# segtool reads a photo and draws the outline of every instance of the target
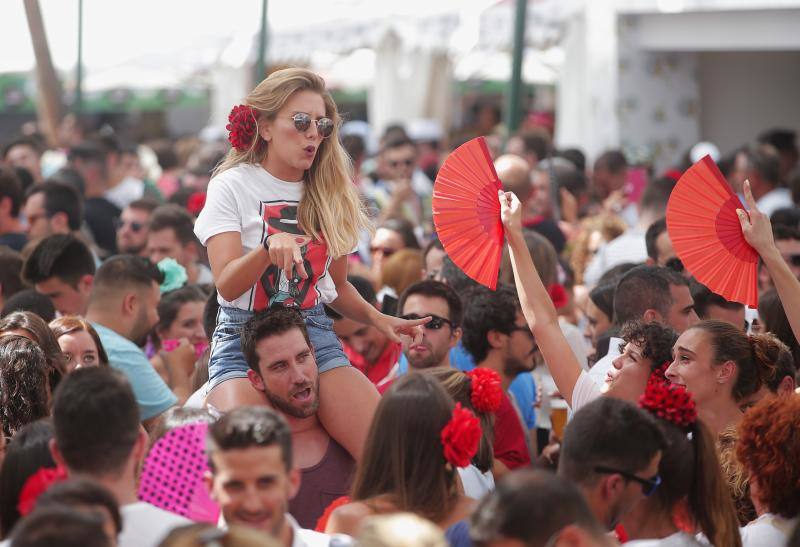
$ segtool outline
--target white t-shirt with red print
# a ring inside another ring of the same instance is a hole
[[[245,254],[261,245],[265,237],[284,232],[304,236],[297,223],[297,208],[303,192],[304,183],[283,181],[273,176],[258,164],[241,164],[217,175],[209,183],[206,202],[195,224],[195,233],[202,244],[206,245],[210,238],[223,232],[237,232],[241,234],[242,246]],[[221,306],[238,308],[244,310],[259,311],[275,304],[291,305],[296,304],[303,309],[334,301],[337,296],[335,285],[328,272],[331,260],[324,242],[313,241],[301,246],[307,278],[295,277],[288,280],[282,270],[274,265],[270,265],[255,285],[235,300],[228,302],[218,295],[218,301]]]

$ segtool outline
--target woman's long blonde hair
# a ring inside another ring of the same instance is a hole
[[[289,68],[274,72],[260,83],[245,99],[244,103],[258,112],[257,120],[273,120],[286,102],[295,92],[305,90],[316,92],[322,97],[325,105],[326,115],[334,121],[334,129],[329,137],[321,141],[317,154],[310,168],[306,173],[304,193],[298,208],[297,220],[302,230],[312,237],[327,242],[329,256],[336,258],[349,254],[356,247],[361,231],[373,229],[352,180],[352,164],[339,139],[341,120],[335,103],[326,88],[324,80],[312,71],[300,68]],[[214,170],[213,177],[242,163],[260,164],[268,153],[268,143],[257,134],[247,151],[240,151],[232,148],[224,159]]]

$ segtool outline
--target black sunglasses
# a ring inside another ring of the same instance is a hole
[[[527,325],[514,325],[507,334],[510,335],[517,331],[520,331],[524,333],[531,339],[535,339],[535,336]]]
[[[422,316],[415,314],[407,314],[400,317],[401,319],[408,320],[416,320],[428,317],[432,319],[427,323],[422,326],[425,328],[431,330],[440,330],[445,324],[449,325],[452,330],[458,326],[449,319],[443,318],[433,314],[429,314]]]
[[[371,254],[375,254],[379,252],[385,257],[387,258],[396,252],[395,249],[388,248],[384,247],[374,246],[370,246],[369,250]]]
[[[410,167],[414,165],[415,161],[414,159],[406,159],[404,160],[400,160],[390,161],[389,164],[392,168],[396,168],[402,165],[407,166],[405,167]]]
[[[785,260],[789,263],[794,266],[800,266],[800,254],[791,254],[793,255],[788,255],[784,256]]]
[[[296,113],[291,118],[297,131],[304,132],[308,130],[312,123],[316,124],[317,131],[323,139],[331,135],[334,128],[334,123],[332,119],[324,117],[314,120],[308,113]]]
[[[612,468],[601,466],[596,466],[594,469],[595,472],[603,474],[619,474],[627,480],[639,483],[642,487],[643,496],[647,497],[651,496],[657,489],[662,482],[661,476],[657,475],[649,479],[644,479],[628,472]]]
[[[137,222],[126,222],[119,218],[114,218],[114,225],[116,230],[120,230],[122,228],[127,225],[130,227],[133,232],[139,232],[144,228],[144,224]]]

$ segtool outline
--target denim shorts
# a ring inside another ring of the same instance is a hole
[[[209,362],[209,390],[227,380],[235,378],[246,378],[249,368],[241,349],[241,333],[244,326],[255,313],[237,308],[221,307],[217,315],[217,323],[212,338]],[[333,322],[325,313],[321,304],[308,309],[301,310],[315,354],[317,365],[320,373],[336,368],[351,365],[344,353],[340,342],[333,330]]]

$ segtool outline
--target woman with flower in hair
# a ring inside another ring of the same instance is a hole
[[[779,397],[769,397],[748,410],[738,428],[739,437],[736,449],[737,457],[749,476],[750,493],[758,518],[741,529],[744,547],[783,545],[800,520],[800,412],[800,398],[796,394]]]
[[[715,439],[709,429],[699,419],[694,399],[683,387],[671,385],[659,374],[653,374],[639,405],[661,419],[667,441],[659,465],[660,484],[648,497],[623,518],[622,523],[630,541],[624,545],[639,547],[700,547],[708,544],[696,540],[695,533],[702,533],[712,546],[741,547],[737,516],[717,457]]]
[[[454,402],[437,380],[428,374],[410,374],[399,379],[382,398],[370,429],[363,460],[357,471],[352,491],[351,502],[334,510],[327,524],[326,532],[356,535],[364,519],[373,515],[407,512],[426,518],[445,531],[452,545],[460,543],[456,539],[466,532],[466,519],[474,509],[475,501],[459,493],[457,468],[468,466],[477,452],[481,437],[480,423],[473,413]]]
[[[450,368],[434,368],[424,372],[438,380],[455,401],[471,411],[480,419],[482,435],[478,451],[468,467],[459,467],[458,472],[463,492],[469,497],[479,500],[486,494],[494,489],[495,484],[492,472],[494,433],[494,415],[501,406],[503,395],[500,376],[494,370],[482,367],[478,367],[466,373]]]
[[[556,309],[535,267],[525,242],[521,225],[521,204],[516,196],[509,192],[499,192],[502,220],[506,230],[510,259],[523,313],[560,392],[572,409],[576,411],[603,394],[636,403],[643,393],[650,375],[657,370],[663,370],[671,360],[671,351],[677,335],[673,330],[660,324],[635,322],[624,325],[621,336],[625,342],[621,355],[615,359],[603,386],[598,386],[581,367],[561,329]]]
[[[375,327],[396,343],[400,334],[422,337],[419,326],[427,320],[406,321],[381,314],[361,297],[347,280],[347,257],[357,245],[361,231],[371,228],[352,180],[350,162],[338,139],[341,119],[322,78],[307,69],[293,68],[276,71],[260,83],[229,116],[231,150],[215,170],[208,188],[207,199],[195,225],[195,233],[207,250],[221,306],[209,361],[209,403],[223,411],[244,404],[263,404],[263,397],[251,387],[246,375],[248,368],[241,351],[240,330],[254,312],[273,306],[291,306],[300,310],[305,318],[320,370],[320,418],[327,431],[358,460],[377,401],[378,393],[366,378],[351,367],[323,309],[325,303],[344,316]]]

